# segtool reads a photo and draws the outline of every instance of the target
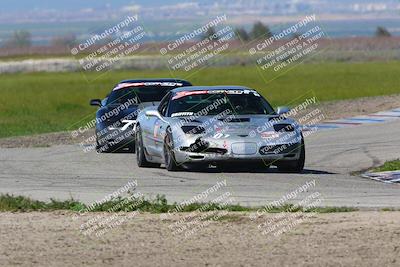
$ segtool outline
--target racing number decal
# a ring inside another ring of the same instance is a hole
[[[123,121],[121,122],[126,124],[120,129],[123,131],[127,129],[128,129],[128,127],[136,123],[136,120],[121,120]]]
[[[121,131],[125,131],[129,126],[133,125],[133,129],[135,132],[136,124],[136,120],[122,120],[121,123],[120,123],[119,122],[117,126],[110,126],[109,129],[111,130],[115,130],[119,129]],[[124,124],[123,125],[121,128],[117,128],[121,125],[120,124]]]

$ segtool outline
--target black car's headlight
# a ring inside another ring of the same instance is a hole
[[[199,126],[182,126],[181,128],[184,133],[187,134],[192,134],[196,135],[197,134],[201,134],[205,132],[205,129],[203,127]]]

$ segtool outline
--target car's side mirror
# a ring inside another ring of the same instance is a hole
[[[160,113],[156,110],[149,110],[145,112],[145,115],[148,117],[154,117],[161,118],[161,117]]]
[[[281,106],[277,108],[277,113],[278,115],[282,115],[286,113],[290,112],[290,108],[289,108],[285,106]]]
[[[90,101],[90,105],[95,106],[102,106],[101,101],[100,99],[93,99]]]

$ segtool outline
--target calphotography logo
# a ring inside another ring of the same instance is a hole
[[[192,32],[185,34],[173,42],[169,42],[167,46],[160,49],[160,54],[167,58],[167,62],[170,70],[174,72],[181,70],[188,72],[192,70],[201,68],[214,61],[222,54],[230,48],[231,41],[236,37],[233,29],[230,25],[225,25],[227,18],[225,14],[216,17],[201,27],[192,31]]]
[[[76,57],[84,72],[99,72],[107,71],[118,66],[115,64],[121,64],[123,59],[133,55],[138,52],[142,45],[143,39],[147,36],[143,26],[139,22],[139,15],[134,15],[132,16],[128,16],[123,20],[99,33],[93,33],[91,37],[71,49],[71,54]]]
[[[272,34],[263,37],[254,45],[249,50],[249,55],[256,59],[256,65],[261,71],[265,71],[269,70],[273,71],[272,77],[268,77],[267,80],[273,79],[287,71],[295,65],[305,60],[319,51],[322,43],[328,36],[323,30],[322,26],[318,23],[316,14],[306,16],[301,20],[278,33]]]
[[[321,194],[317,191],[313,192],[316,186],[316,180],[311,180],[300,186],[294,190],[284,195],[280,198],[267,204],[262,208],[257,210],[255,213],[251,213],[249,217],[252,221],[259,222],[260,217],[263,222],[258,224],[257,227],[263,236],[275,238],[285,233],[290,231],[299,225],[316,216],[315,210],[322,205],[323,199]],[[281,210],[281,213],[273,214],[274,210]]]
[[[95,150],[99,153],[107,151],[114,147],[115,150],[123,146],[125,141],[130,139],[135,133],[136,118],[140,112],[140,109],[130,112],[129,107],[136,106],[141,102],[137,96],[132,98],[128,97],[125,102],[113,104],[113,107],[99,116],[85,123],[84,121],[78,122],[84,124],[77,129],[71,132],[71,137],[78,141],[80,146],[85,153],[90,152]],[[96,131],[96,125],[103,125],[107,124],[108,126]],[[79,125],[76,122],[74,126]],[[108,140],[112,140],[112,142],[108,142]]]
[[[101,237],[111,230],[136,217],[140,214],[140,208],[144,201],[144,195],[139,192],[135,192],[138,184],[136,180],[130,181],[124,186],[96,201],[88,205],[83,209],[79,210],[79,213],[73,216],[73,220],[85,220],[85,222],[80,225],[79,231],[85,236]],[[99,213],[94,217],[87,218],[88,212],[101,211],[104,213]]]
[[[235,204],[235,199],[229,191],[224,192],[222,191],[227,185],[227,180],[219,181],[211,187],[187,200],[180,203],[174,208],[159,216],[162,220],[166,220],[177,217],[178,213],[188,210],[188,212],[178,217],[179,219],[168,225],[168,227],[176,237],[186,239],[196,235],[201,231],[214,222],[218,221],[228,214],[226,208],[231,205]],[[196,205],[194,209],[189,209],[195,205]]]

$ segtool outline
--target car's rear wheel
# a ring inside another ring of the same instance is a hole
[[[145,155],[143,142],[141,129],[138,125],[136,133],[136,153],[137,165],[140,167],[158,167],[161,165],[159,164],[150,162],[147,160]]]
[[[277,164],[278,169],[280,172],[299,173],[303,171],[305,162],[305,150],[304,141],[302,138],[301,147],[300,156],[298,160],[289,161],[285,161],[279,162]]]
[[[167,129],[167,133],[164,142],[164,158],[165,166],[168,171],[176,171],[180,169],[180,167],[176,162],[174,153],[173,148],[173,143],[172,134]]]

